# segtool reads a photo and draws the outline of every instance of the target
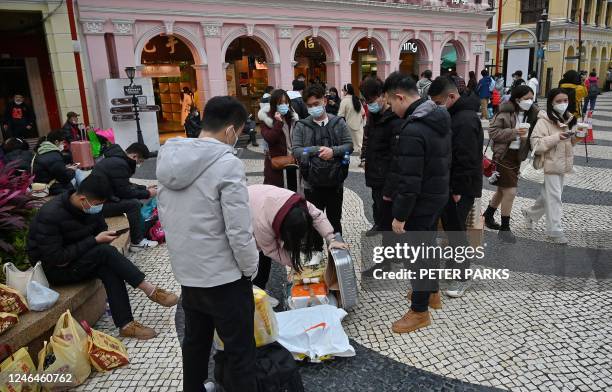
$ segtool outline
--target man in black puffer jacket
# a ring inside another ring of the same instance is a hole
[[[399,130],[403,122],[391,109],[383,93],[383,83],[379,78],[369,77],[361,83],[360,90],[367,103],[368,111],[367,123],[364,129],[364,140],[362,151],[365,157],[365,178],[366,186],[372,188],[374,226],[365,234],[369,236],[381,231],[391,231],[391,209],[383,199],[383,189],[392,157],[391,146],[394,130]]]
[[[117,236],[116,232],[109,230],[101,212],[103,202],[110,196],[110,185],[104,177],[91,175],[80,183],[78,190],[66,192],[46,203],[38,212],[30,224],[27,242],[27,253],[32,264],[41,261],[46,276],[52,285],[64,285],[78,283],[97,278],[101,280],[105,288],[113,321],[120,330],[120,336],[142,339],[149,339],[157,335],[154,330],[144,326],[134,320],[125,283],[141,290],[153,301],[165,307],[175,306],[179,298],[174,294],[153,285],[145,280],[145,275],[128,259],[121,254],[111,243]]]
[[[483,131],[481,122],[467,97],[459,95],[457,88],[451,80],[445,77],[438,77],[432,84],[430,88],[430,95],[433,101],[440,105],[446,107],[451,116],[452,126],[452,159],[449,200],[442,216],[443,227],[449,238],[450,245],[454,247],[468,245],[466,233],[466,221],[475,199],[481,197],[483,184],[482,161]],[[451,282],[450,287],[446,290],[446,294],[451,297],[461,297],[470,285],[463,272],[470,267],[470,260],[468,259],[461,263],[455,263],[453,259],[447,264],[447,268],[460,269],[463,273],[459,280]]]
[[[145,239],[143,224],[140,212],[142,205],[140,201],[156,196],[157,192],[155,187],[147,187],[131,183],[130,179],[134,174],[137,166],[143,163],[149,156],[149,151],[145,144],[133,143],[124,152],[119,145],[114,144],[107,147],[102,151],[104,158],[95,165],[92,174],[100,175],[106,177],[112,187],[112,196],[108,202],[104,204],[103,213],[106,217],[118,216],[126,213],[129,222],[131,242],[130,250],[136,252],[148,248],[157,246],[158,242]]]
[[[436,222],[448,201],[451,158],[451,141],[450,116],[445,108],[441,108],[432,101],[420,98],[415,81],[410,77],[394,71],[386,80],[384,86],[388,101],[396,115],[405,121],[399,132],[395,133],[392,149],[393,157],[383,192],[385,199],[392,201],[393,231],[398,234],[409,232],[402,240],[412,246],[424,251],[423,245],[428,246],[434,244]],[[423,269],[436,268],[436,260],[429,260],[425,257],[419,257],[415,260],[410,260],[417,278],[412,280],[411,310],[399,320],[393,323],[392,330],[397,333],[407,333],[430,325],[429,305],[437,309],[441,306],[437,279],[419,279],[419,271]]]

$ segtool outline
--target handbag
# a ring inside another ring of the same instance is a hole
[[[488,178],[492,176],[494,172],[496,172],[497,167],[494,161],[486,156],[486,153],[489,147],[489,145],[491,141],[491,139],[489,139],[482,158],[483,175]]]
[[[544,171],[542,170],[543,166],[543,159],[536,159],[535,154],[532,152],[529,157],[529,159],[523,167],[520,172],[520,177],[526,180],[542,184],[544,183]]]
[[[282,170],[290,166],[296,165],[296,161],[293,155],[286,155],[282,156],[270,157],[271,165],[272,169],[277,170]]]
[[[12,263],[7,263],[3,265],[3,268],[6,279],[6,284],[10,287],[18,291],[22,296],[27,296],[27,286],[30,281],[35,281],[46,287],[50,287],[43,269],[42,264],[39,260],[34,267],[32,267],[25,271],[20,270]]]

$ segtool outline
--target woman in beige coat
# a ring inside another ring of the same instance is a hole
[[[359,99],[355,94],[353,86],[350,84],[345,84],[342,90],[344,97],[341,101],[338,113],[338,116],[344,117],[351,134],[355,153],[360,154],[363,140],[363,132],[365,111]]]
[[[562,223],[562,195],[564,176],[573,171],[573,147],[580,140],[571,129],[576,123],[576,118],[568,112],[569,98],[564,89],[556,88],[549,92],[547,102],[547,110],[539,113],[539,117],[530,139],[534,157],[533,164],[535,169],[543,169],[544,175],[544,182],[541,186],[540,194],[532,206],[522,210],[527,228],[533,228],[534,224],[544,215],[546,215],[547,233],[551,241],[560,244],[567,244],[568,240],[563,234]]]

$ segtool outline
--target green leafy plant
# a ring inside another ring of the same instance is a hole
[[[6,164],[0,161],[0,263],[13,262],[19,269],[25,269],[29,266],[26,251],[27,234],[29,223],[34,214],[36,209],[40,207],[41,202],[31,197],[28,191],[34,177],[28,173],[16,169],[17,162]],[[4,281],[4,273],[0,270],[0,281]]]

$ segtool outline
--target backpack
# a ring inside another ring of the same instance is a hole
[[[192,138],[197,138],[201,131],[201,120],[199,112],[195,106],[192,106],[189,114],[185,120],[184,126],[186,133],[187,137]]]
[[[290,352],[277,342],[274,342],[256,349],[256,375],[258,391],[265,392],[304,392],[304,388],[301,377],[297,365]],[[214,356],[215,365],[214,372],[215,380],[224,387],[226,383],[225,382],[230,376],[228,373],[229,369],[226,365],[227,360],[226,355],[223,351],[218,351]]]
[[[335,157],[330,160],[324,160],[315,154],[309,156],[308,160],[299,159],[300,172],[304,180],[314,187],[330,188],[342,184],[348,175],[348,165],[343,165],[341,157]],[[311,146],[321,146],[330,147],[339,145],[340,141],[332,130],[335,125],[340,121],[345,121],[338,117],[335,117],[325,126],[323,132],[318,132],[319,128],[313,128],[310,122],[302,120],[298,121],[312,129],[313,136],[311,142]]]
[[[590,98],[597,96],[601,93],[601,91],[596,81],[590,81],[589,84],[588,94]]]

